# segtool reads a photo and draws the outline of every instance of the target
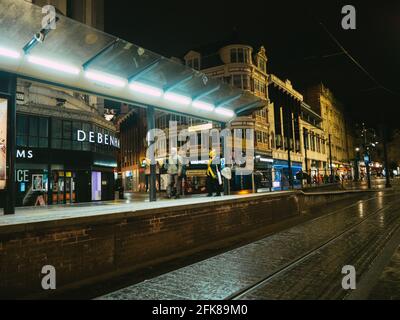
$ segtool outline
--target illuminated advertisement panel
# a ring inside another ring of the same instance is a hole
[[[6,175],[7,155],[7,118],[8,100],[0,98],[0,190],[4,190],[6,187]]]

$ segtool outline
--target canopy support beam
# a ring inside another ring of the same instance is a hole
[[[165,87],[165,92],[169,92],[172,91],[181,85],[193,79],[194,75],[190,75],[186,77],[179,80],[173,84],[170,85]]]
[[[201,99],[219,90],[220,90],[221,86],[219,85],[216,86],[200,94],[193,98],[193,101],[196,101]]]
[[[148,142],[150,153],[150,177],[148,177],[150,181],[149,182],[149,202],[153,202],[157,201],[156,178],[156,165],[154,145],[154,141],[149,141]],[[147,133],[148,140],[150,140],[150,132],[155,129],[155,111],[153,106],[148,106],[146,111],[147,121],[147,125],[148,135]]]
[[[244,112],[252,109],[259,106],[263,101],[261,99],[257,101],[241,107],[236,111],[236,114],[239,115]]]
[[[217,108],[233,102],[241,98],[242,94],[241,92],[240,94],[233,96],[223,101],[219,102],[216,106]]]
[[[138,80],[140,77],[151,71],[159,65],[162,59],[163,58],[159,58],[154,61],[146,66],[136,73],[130,76],[129,75],[128,81],[130,82]]]
[[[121,39],[116,39],[110,43],[102,49],[95,55],[92,57],[82,65],[83,69],[85,70],[97,59],[104,54],[112,50],[116,43],[117,44],[120,40]]]

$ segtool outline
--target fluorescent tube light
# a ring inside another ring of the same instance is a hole
[[[126,84],[126,80],[107,74],[95,71],[86,71],[85,74],[86,77],[91,80],[118,87],[124,87]]]
[[[21,55],[20,53],[16,51],[3,48],[0,47],[0,56],[8,57],[9,58],[18,59],[22,56]]]
[[[206,111],[213,111],[215,109],[214,105],[201,101],[194,101],[192,105],[193,105],[193,107]]]
[[[136,92],[151,96],[157,97],[161,97],[163,94],[163,90],[155,87],[138,82],[132,82],[129,86],[131,90],[132,90]]]
[[[190,105],[192,101],[192,99],[188,97],[170,92],[168,92],[164,94],[164,99],[165,99],[172,102],[183,105]]]
[[[51,60],[44,58],[29,55],[27,60],[31,63],[35,64],[51,69],[75,75],[77,75],[80,73],[80,69],[69,65],[64,64]]]
[[[215,112],[221,115],[229,117],[234,117],[235,115],[235,113],[231,110],[224,108],[220,107],[216,109]]]

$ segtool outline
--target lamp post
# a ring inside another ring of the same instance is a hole
[[[355,168],[354,181],[357,182],[359,181],[360,177],[359,167],[360,155],[360,148],[357,148],[355,149],[356,153],[355,164]]]
[[[332,147],[331,138],[331,134],[329,134],[329,154],[330,170],[330,174],[331,174],[330,178],[330,182],[333,183],[334,181],[333,163],[332,158]]]
[[[303,138],[304,144],[305,162],[305,168],[307,176],[307,185],[308,183],[308,170],[309,172],[308,163],[308,157],[307,153],[308,147],[308,133],[307,129],[303,128]]]
[[[368,183],[368,189],[372,189],[371,176],[370,164],[371,162],[371,155],[370,150],[371,148],[375,148],[378,143],[376,139],[376,133],[374,129],[370,128],[366,128],[365,123],[362,123],[362,127],[361,134],[363,150],[364,157],[364,161],[366,168],[367,177]],[[367,139],[369,134],[370,135],[374,138],[371,140]]]
[[[385,187],[387,188],[391,188],[390,175],[389,163],[388,159],[387,146],[387,142],[386,129],[384,125],[381,125],[381,133],[383,141],[384,160],[385,172],[386,183]]]

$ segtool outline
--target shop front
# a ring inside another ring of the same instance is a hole
[[[288,190],[290,187],[289,179],[289,175],[288,160],[276,160],[275,158],[273,166],[273,191]],[[302,163],[298,162],[291,162],[291,173],[293,178],[293,182],[294,188],[299,189],[302,187],[302,182],[296,178],[297,173],[302,172]]]
[[[256,153],[255,158],[254,171],[255,186],[257,190],[267,191],[266,190],[272,191],[273,184],[272,177],[272,173],[273,165],[274,161],[272,157],[272,153],[266,154],[268,153]]]
[[[118,145],[118,140],[113,133],[94,124],[77,121],[24,114],[17,114],[17,133],[16,178],[16,206],[38,206],[114,200],[115,194],[115,175],[117,164],[114,147]],[[82,133],[86,127],[90,127],[85,140]],[[110,146],[110,136],[113,142]]]

